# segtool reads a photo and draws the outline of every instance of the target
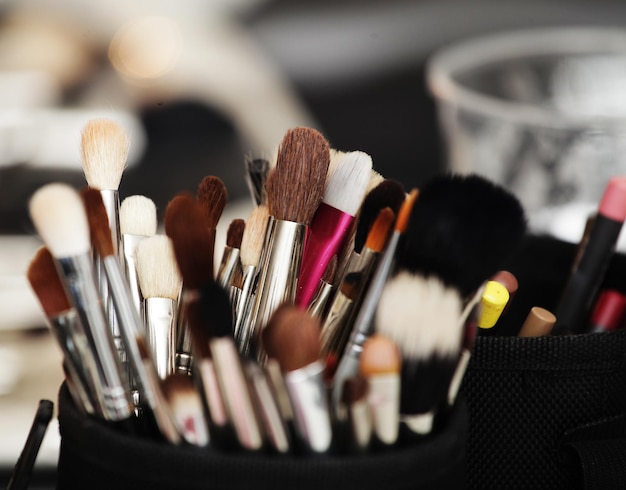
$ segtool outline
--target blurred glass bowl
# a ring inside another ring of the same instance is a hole
[[[566,240],[577,242],[582,235],[588,214],[594,211],[610,177],[617,174],[626,174],[626,30],[606,28],[559,27],[507,32],[469,40],[442,48],[430,58],[427,71],[428,87],[436,100],[450,171],[479,173],[508,188],[519,198],[528,213],[531,229],[535,232],[547,232]]]

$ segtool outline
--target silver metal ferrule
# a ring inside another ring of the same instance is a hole
[[[298,277],[299,277],[305,236],[307,227],[305,225],[289,221],[275,220],[272,227],[272,233],[267,256],[264,262],[255,294],[253,326],[249,335],[250,342],[255,341],[262,330],[267,324],[274,311],[283,303],[294,304],[296,296]],[[257,356],[263,364],[266,357],[260,345],[257,341]]]
[[[239,262],[240,253],[240,249],[227,246],[225,246],[218,269],[216,276],[216,281],[221,287],[226,288],[229,286],[234,272]]]
[[[65,285],[79,316],[92,351],[96,357],[98,382],[101,388],[103,401],[103,414],[106,419],[113,421],[125,419],[132,415],[133,407],[127,380],[123,375],[120,363],[109,327],[101,304],[92,261],[89,252],[71,257],[61,258],[57,260],[59,271],[65,280]]]
[[[322,362],[318,361],[291,372],[285,373],[285,384],[292,403],[294,414],[294,425],[299,438],[306,449],[315,453],[322,453],[329,450],[332,442],[332,431],[331,422],[323,379],[324,366]]]
[[[353,302],[340,291],[334,297],[321,329],[320,338],[320,349],[323,354],[327,354],[336,351],[342,337],[349,334],[343,332],[346,323],[351,313]]]
[[[162,298],[153,297],[144,299],[144,321],[146,328],[146,338],[151,350],[152,356],[159,378],[163,379],[167,376],[174,373],[176,369],[176,322],[178,306],[177,301],[169,298]]]
[[[254,286],[257,275],[257,267],[249,265],[243,269],[243,283],[236,309],[235,316],[234,336],[240,351],[243,352],[246,336],[244,332],[246,323],[249,315],[254,297],[253,294]]]
[[[320,283],[316,293],[307,310],[314,318],[321,318],[325,310],[328,301],[333,291],[333,285],[328,283],[324,281],[320,281]]]
[[[142,314],[143,298],[138,280],[136,260],[136,250],[138,245],[147,238],[145,235],[122,234],[122,252],[124,259],[124,270],[133,302],[137,309],[140,315]]]

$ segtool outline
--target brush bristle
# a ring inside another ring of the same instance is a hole
[[[381,174],[376,171],[372,169],[370,173],[370,176],[367,188],[367,193],[371,192],[371,191],[383,182],[385,181],[385,179]]]
[[[356,299],[361,288],[361,284],[363,280],[363,271],[357,271],[355,272],[351,272],[346,275],[341,284],[340,289],[341,293],[348,299],[353,301]]]
[[[361,251],[366,241],[371,229],[381,210],[388,206],[397,215],[404,201],[406,196],[404,188],[401,183],[391,179],[387,179],[382,182],[367,194],[364,199],[359,214],[355,238],[354,248],[357,252]]]
[[[422,360],[435,356],[442,357],[455,357],[460,349],[462,334],[461,316],[462,310],[462,301],[457,291],[447,287],[434,277],[427,278],[402,271],[385,283],[376,314],[376,326],[377,332],[391,339],[400,348],[403,358]]]
[[[100,257],[104,258],[115,254],[107,213],[100,191],[92,188],[85,188],[81,191],[81,195],[85,208],[90,228],[92,244]]]
[[[342,390],[341,400],[344,405],[349,406],[365,399],[369,391],[369,384],[366,378],[359,376],[355,376],[345,380]]]
[[[323,275],[322,280],[328,284],[333,284],[338,265],[338,260],[337,255],[334,254],[325,270]]]
[[[364,343],[362,352],[360,358],[360,365],[359,370],[361,375],[367,377],[372,376],[392,374],[399,374],[401,366],[401,356],[398,347],[394,341],[380,334],[374,334]]]
[[[269,211],[267,205],[260,205],[253,209],[247,221],[242,237],[240,252],[240,259],[243,267],[250,266],[258,266],[263,247],[264,241],[269,215]]]
[[[380,253],[385,247],[394,223],[395,218],[395,214],[389,206],[380,211],[368,235],[367,240],[364,247],[373,251]]]
[[[358,151],[354,151],[345,154],[328,175],[327,183],[323,197],[323,202],[351,216],[355,216],[360,207],[364,197],[369,179],[372,166],[372,159],[368,154]]]
[[[346,154],[346,152],[333,148],[329,148],[329,167],[327,172],[326,181],[325,185],[328,186],[331,175],[333,174],[339,163],[343,159]]]
[[[302,368],[319,360],[320,356],[320,323],[308,313],[293,305],[283,304],[275,310],[267,325],[262,332],[262,340],[264,348],[269,357],[277,360],[283,372],[290,372]]]
[[[404,233],[406,232],[415,203],[417,201],[419,194],[419,190],[413,189],[406,198],[401,207],[398,213],[395,225],[395,229],[397,232]]]
[[[162,382],[163,393],[170,404],[174,402],[179,402],[181,405],[177,408],[184,409],[184,404],[188,402],[193,402],[197,395],[194,383],[191,377],[185,374],[179,373],[172,373],[165,377],[165,378]]]
[[[206,282],[213,279],[213,270],[214,236],[205,225],[204,213],[200,205],[192,195],[184,193],[174,197],[167,206],[164,221],[166,235],[172,240],[175,255],[185,288],[190,289],[198,289]]]
[[[45,247],[41,247],[36,253],[29,265],[27,271],[27,278],[40,303],[43,310],[48,318],[52,318],[70,309],[71,305],[56,267],[54,259],[49,250]]]
[[[270,169],[270,163],[267,159],[261,158],[251,159],[253,158],[246,158],[244,162],[246,174],[246,179],[250,192],[254,199],[255,205],[265,204],[267,200],[267,195],[265,185]]]
[[[81,149],[83,168],[87,183],[90,187],[100,190],[118,190],[126,164],[129,148],[129,139],[123,128],[114,121],[105,119],[97,119],[87,123],[82,132],[81,139]]]
[[[526,221],[522,207],[517,199],[505,189],[477,175],[445,175],[434,179],[424,187],[410,217],[403,250],[398,253],[398,267],[426,275],[434,274],[448,285],[458,288],[464,297],[471,295],[485,281],[502,268],[506,259],[517,249],[526,231]]]
[[[177,300],[182,286],[182,281],[174,253],[174,248],[171,239],[164,235],[155,235],[142,240],[138,245],[136,251],[136,264],[138,280],[142,294],[144,298],[167,298]]]
[[[207,327],[210,337],[232,337],[233,333],[233,308],[228,294],[225,289],[215,282],[211,281],[204,285],[201,291],[201,297],[203,316],[203,320]]]
[[[71,257],[89,252],[91,245],[86,213],[79,193],[73,188],[66,184],[59,183],[45,184],[33,194],[29,202],[29,211],[31,219],[38,233],[52,254],[58,258]]]
[[[152,236],[157,232],[157,212],[155,202],[148,197],[141,195],[133,195],[125,198],[121,203],[119,211],[120,225],[120,233],[125,234],[143,236],[147,237]]]
[[[267,182],[268,204],[270,214],[279,220],[295,222],[308,225],[322,200],[330,158],[328,142],[317,130],[300,127],[288,130],[279,147],[276,166],[270,175]]]
[[[227,231],[226,244],[228,246],[235,249],[240,249],[243,235],[246,225],[244,219],[234,219],[230,224]]]
[[[210,228],[216,228],[225,207],[227,199],[227,191],[225,186],[221,179],[215,176],[206,176],[199,184],[196,197],[202,208],[205,214],[207,226]]]

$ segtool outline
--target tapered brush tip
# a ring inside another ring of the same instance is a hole
[[[164,235],[154,235],[140,242],[136,249],[136,268],[139,285],[144,298],[168,298],[176,301],[181,291],[182,281],[174,253],[174,248],[171,239]]]
[[[248,219],[243,233],[240,251],[240,259],[243,266],[257,266],[259,263],[264,241],[266,229],[269,217],[269,211],[267,205],[260,205],[253,209]]]
[[[202,306],[203,320],[207,327],[210,337],[232,337],[233,333],[233,310],[231,301],[227,292],[224,288],[214,281],[209,281],[202,287],[201,294],[201,302]]]
[[[60,314],[70,309],[71,305],[57,271],[54,259],[47,248],[41,247],[36,253],[29,265],[27,271],[27,278],[40,303],[43,310],[47,317],[51,318]]]
[[[371,376],[391,374],[399,374],[401,365],[401,357],[399,349],[395,342],[386,336],[379,334],[374,334],[364,343],[362,352],[360,358],[360,365],[359,370],[361,375],[366,377]]]
[[[198,186],[196,198],[201,205],[205,215],[207,224],[209,228],[216,228],[225,207],[227,199],[227,190],[222,180],[215,176],[210,175],[203,178]]]
[[[155,234],[157,230],[157,213],[156,206],[153,200],[143,195],[131,195],[122,200],[119,211],[120,225],[120,233],[125,234],[143,236],[151,236]]]
[[[81,191],[81,195],[85,208],[91,233],[92,244],[96,250],[100,257],[107,257],[115,254],[107,213],[100,191],[92,188],[85,188]]]
[[[226,245],[232,248],[236,249],[240,249],[245,228],[246,225],[244,219],[233,219],[230,224],[227,231],[226,241]]]
[[[372,158],[367,154],[360,151],[352,151],[344,154],[337,164],[329,173],[326,186],[323,197],[323,202],[332,207],[352,216],[355,216],[364,198],[370,176],[372,165]]]
[[[386,244],[393,226],[395,218],[395,214],[389,206],[380,211],[372,227],[365,243],[365,248],[366,248],[378,253],[382,252]]]
[[[97,119],[88,122],[83,129],[81,136],[81,151],[84,174],[89,186],[99,190],[118,190],[129,152],[129,139],[124,129],[117,122],[107,119]]]
[[[261,333],[263,346],[268,356],[277,360],[283,372],[291,372],[316,362],[320,359],[320,323],[308,313],[293,305],[284,304],[275,310],[267,325]]]
[[[31,197],[29,204],[29,211],[31,219],[38,233],[52,254],[58,258],[74,256],[89,252],[91,246],[88,223],[84,207],[79,193],[73,188],[66,184],[58,183],[51,183],[39,188]]]

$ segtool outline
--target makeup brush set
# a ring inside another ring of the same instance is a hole
[[[248,218],[230,222],[224,249],[216,252],[216,230],[228,197],[220,178],[207,175],[194,193],[180,192],[167,204],[160,234],[154,204],[146,196],[128,196],[119,204],[118,191],[129,139],[111,120],[90,121],[81,138],[87,186],[80,192],[61,183],[47,184],[34,193],[29,204],[32,221],[44,244],[32,261],[27,275],[64,355],[66,381],[60,395],[61,455],[59,462],[60,489],[98,473],[102,489],[122,478],[113,463],[129,456],[123,446],[143,455],[130,485],[164,488],[176,482],[181,488],[266,487],[282,477],[302,488],[345,488],[355,482],[391,484],[393,488],[463,488],[468,427],[471,450],[473,429],[466,419],[465,398],[474,402],[470,415],[486,400],[507,394],[476,389],[476,367],[485,361],[481,346],[494,339],[479,334],[488,314],[502,315],[503,301],[491,298],[493,282],[505,290],[507,302],[524,275],[515,262],[528,246],[525,214],[518,200],[507,190],[478,175],[438,175],[417,190],[377,174],[367,153],[335,151],[317,130],[301,127],[286,131],[274,161],[246,159],[245,172],[254,206]],[[600,207],[601,227],[579,263],[563,296],[561,312],[577,307],[599,287],[623,218],[616,209],[625,203],[623,179],[613,180]],[[120,443],[120,453],[98,460],[96,442],[110,448]],[[555,333],[574,333],[573,324],[560,322]],[[556,342],[581,336],[559,335]],[[601,271],[590,279],[587,270]]]

